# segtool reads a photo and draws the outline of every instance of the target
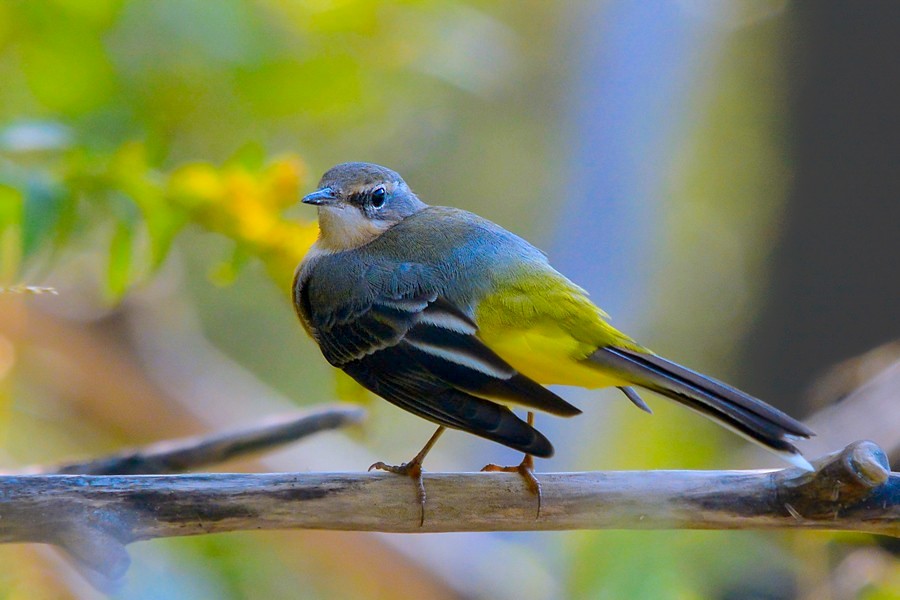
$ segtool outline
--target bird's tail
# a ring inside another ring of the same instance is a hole
[[[645,353],[614,347],[603,347],[594,352],[587,360],[636,385],[664,395],[717,422],[729,429],[775,453],[792,464],[809,471],[813,468],[790,441],[815,435],[809,428],[786,414],[756,398],[714,379],[710,378],[653,354]]]

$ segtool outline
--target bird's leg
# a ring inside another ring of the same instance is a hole
[[[531,493],[537,496],[537,505],[536,520],[540,517],[542,505],[542,492],[541,485],[534,474],[534,461],[533,456],[529,454],[525,454],[523,460],[519,465],[513,466],[499,466],[495,464],[488,464],[480,470],[486,472],[512,472],[520,474],[524,480],[527,488]],[[534,422],[534,413],[529,411],[527,414],[527,421],[528,425],[533,426]]]
[[[444,426],[440,426],[417,455],[411,460],[398,466],[392,465],[388,465],[380,461],[373,464],[369,467],[368,472],[377,469],[411,477],[415,482],[417,489],[417,498],[421,506],[420,527],[424,525],[425,514],[426,494],[422,474],[422,464],[425,457],[446,429]]]

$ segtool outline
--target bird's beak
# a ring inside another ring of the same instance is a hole
[[[308,204],[318,206],[324,206],[335,205],[337,198],[337,196],[332,188],[328,187],[324,187],[303,197],[301,202]]]

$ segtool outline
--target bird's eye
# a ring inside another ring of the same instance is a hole
[[[371,206],[376,209],[380,208],[384,205],[386,198],[386,192],[384,187],[378,187],[371,192]]]

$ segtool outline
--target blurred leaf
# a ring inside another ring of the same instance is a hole
[[[77,200],[73,194],[67,194],[63,196],[58,212],[55,238],[53,239],[54,251],[58,251],[63,248],[70,240],[78,225]]]
[[[115,181],[122,190],[128,194],[139,210],[144,220],[149,237],[150,247],[150,266],[151,272],[159,267],[168,253],[175,236],[187,220],[187,215],[176,206],[166,200],[164,193],[164,187],[157,175],[148,166],[144,146],[137,143],[130,143],[123,146],[114,156],[110,170]]]
[[[22,228],[22,255],[26,259],[37,251],[41,245],[51,237],[55,231],[65,204],[66,196],[66,190],[43,174],[35,174],[30,177],[25,186],[24,205]]]
[[[8,185],[0,184],[0,230],[10,226],[20,226],[22,218],[22,208],[23,202],[22,195],[18,189]]]
[[[42,104],[52,110],[70,114],[96,108],[108,99],[115,86],[115,76],[100,39],[88,30],[82,30],[74,21],[69,28],[56,27],[48,31],[32,30],[30,35],[21,41],[21,50],[23,58],[23,70],[32,91]]]
[[[132,265],[133,243],[134,232],[132,224],[125,220],[117,222],[110,244],[106,280],[106,292],[109,299],[116,302],[123,296],[129,285]]]
[[[13,281],[19,270],[22,252],[21,231],[23,198],[18,190],[10,186],[0,184],[0,282],[9,282]]]

